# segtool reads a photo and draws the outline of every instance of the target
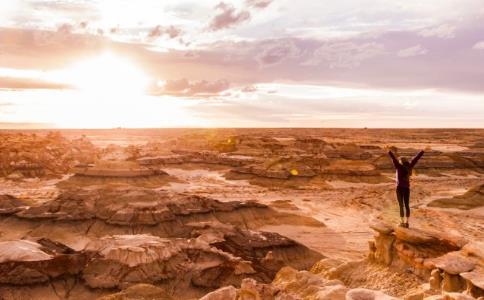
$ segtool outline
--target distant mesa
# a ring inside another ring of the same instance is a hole
[[[137,163],[132,161],[98,161],[94,164],[77,164],[72,170],[74,175],[66,180],[59,182],[58,186],[62,188],[74,188],[79,186],[83,186],[105,184],[128,184],[145,187],[159,187],[167,184],[170,182],[176,182],[177,180],[170,176],[166,172],[159,168],[141,166]]]
[[[141,166],[133,162],[123,161],[108,161],[102,162],[102,161],[95,164],[80,164],[76,165],[73,169],[73,173],[77,176],[82,176],[94,178],[127,178],[148,177],[152,176],[169,175],[161,169],[156,169],[148,168]]]

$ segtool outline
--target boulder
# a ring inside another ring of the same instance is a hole
[[[468,272],[474,269],[476,265],[472,260],[464,256],[458,252],[450,252],[435,259],[431,259],[436,267],[448,273],[453,275],[457,275],[464,272]]]
[[[394,230],[393,226],[391,225],[378,220],[374,220],[370,223],[369,227],[379,233],[381,233],[387,235],[391,234]]]

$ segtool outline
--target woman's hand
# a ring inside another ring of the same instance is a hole
[[[398,150],[397,149],[395,146],[391,146],[387,145],[383,148],[386,153],[390,152],[390,151],[394,153],[395,154],[396,154]]]

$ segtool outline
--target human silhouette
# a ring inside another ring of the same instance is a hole
[[[418,153],[410,162],[404,157],[403,157],[398,160],[393,152],[390,149],[388,153],[392,160],[394,166],[396,170],[396,181],[397,185],[396,190],[396,194],[399,205],[401,222],[400,226],[408,228],[409,224],[408,222],[410,215],[409,199],[410,195],[410,177],[412,173],[414,167],[420,158],[423,156],[424,152],[423,150]]]

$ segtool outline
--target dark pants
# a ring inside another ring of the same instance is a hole
[[[400,217],[404,217],[404,215],[409,218],[410,214],[409,199],[410,193],[410,189],[407,187],[402,187],[398,186],[396,190],[397,199],[399,204],[400,212]],[[405,214],[404,211],[404,207],[405,209]]]

